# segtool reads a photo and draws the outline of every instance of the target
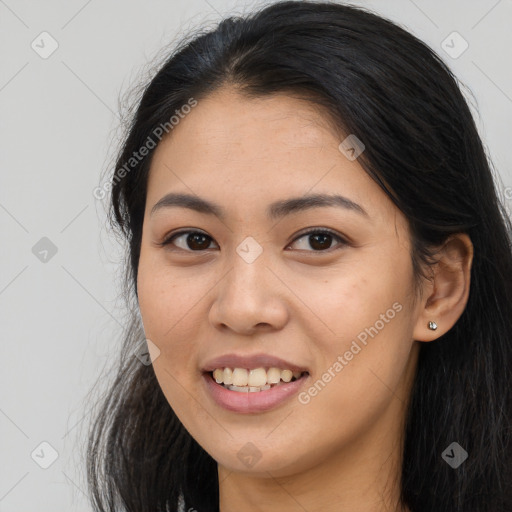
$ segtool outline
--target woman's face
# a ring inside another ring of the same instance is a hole
[[[402,430],[403,412],[414,374],[418,351],[412,335],[418,315],[414,297],[410,242],[406,219],[351,155],[338,149],[342,140],[333,133],[317,109],[303,101],[282,95],[249,100],[225,88],[199,102],[157,147],[150,168],[138,277],[138,296],[146,337],[160,350],[153,363],[156,377],[170,405],[191,435],[220,465],[232,471],[287,476],[333,459],[348,461],[391,448]],[[168,193],[191,196],[180,204],[170,199],[153,209]],[[328,202],[305,198],[316,195],[346,198]],[[235,391],[215,382],[211,373],[215,367],[217,379],[238,387]],[[290,369],[303,375],[289,383]],[[217,205],[213,214],[201,202]],[[179,232],[169,244],[160,244]]]

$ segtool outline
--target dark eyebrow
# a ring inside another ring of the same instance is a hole
[[[290,214],[320,207],[339,207],[359,213],[368,217],[368,213],[360,205],[341,195],[316,194],[312,195],[304,196],[278,201],[270,204],[267,210],[267,216],[273,220],[283,217]],[[165,208],[176,207],[187,208],[198,212],[217,216],[220,220],[225,220],[225,213],[220,205],[194,195],[179,193],[169,193],[160,199],[151,209],[150,215],[152,215],[157,211]]]

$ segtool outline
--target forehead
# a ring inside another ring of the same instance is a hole
[[[181,127],[188,125],[182,132],[190,130],[198,137],[222,137],[228,136],[235,139],[239,136],[252,134],[258,137],[261,133],[259,123],[269,124],[268,129],[281,129],[281,136],[285,138],[293,132],[301,134],[303,139],[309,137],[313,141],[320,136],[325,137],[326,133],[320,132],[341,132],[334,135],[339,138],[342,133],[333,121],[333,117],[325,107],[303,97],[299,97],[298,93],[290,94],[282,92],[261,96],[249,97],[233,87],[225,86],[199,100],[197,106],[184,118],[195,122],[180,123]],[[197,130],[198,126],[207,123],[211,126],[209,131]]]
[[[247,206],[250,202],[268,203],[271,198],[279,199],[311,193],[339,193],[359,203],[366,203],[369,211],[380,202],[385,206],[394,208],[379,186],[367,175],[356,160],[350,161],[338,148],[344,136],[333,128],[332,119],[319,106],[304,100],[282,94],[249,99],[230,89],[223,89],[202,100],[186,115],[158,145],[153,156],[148,185],[148,202],[153,206],[164,193],[177,189],[221,202],[243,200]]]

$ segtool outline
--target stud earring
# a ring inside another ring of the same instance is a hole
[[[438,329],[436,328],[438,327],[436,322],[434,321],[429,321],[428,325],[429,329],[434,330]]]

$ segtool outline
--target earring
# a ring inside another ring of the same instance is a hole
[[[428,325],[429,329],[434,330],[438,329],[436,328],[438,327],[436,322],[434,321],[429,321]]]

